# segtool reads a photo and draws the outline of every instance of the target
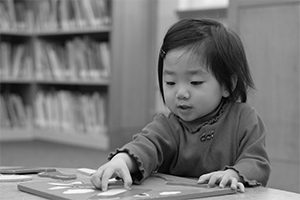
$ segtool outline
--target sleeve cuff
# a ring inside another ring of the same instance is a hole
[[[246,187],[252,187],[261,186],[262,184],[256,180],[251,180],[247,178],[244,174],[240,173],[240,171],[239,171],[235,168],[232,166],[226,166],[224,170],[231,169],[237,172],[239,176],[241,179],[240,183],[241,181],[245,186]]]

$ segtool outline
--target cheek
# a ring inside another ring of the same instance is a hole
[[[166,96],[170,96],[172,90],[165,84],[163,84],[163,90],[165,98]]]
[[[172,92],[170,90],[166,89],[164,89],[164,96],[166,103],[168,101],[169,103],[170,101],[173,97]]]
[[[172,105],[172,101],[173,102],[175,98],[173,92],[174,94],[174,92],[166,87],[164,87],[164,97],[166,105],[168,106]]]

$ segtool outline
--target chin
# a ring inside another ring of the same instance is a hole
[[[188,122],[191,121],[195,120],[197,118],[190,116],[186,116],[178,115],[181,119]]]

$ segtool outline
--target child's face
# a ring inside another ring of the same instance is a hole
[[[191,121],[207,114],[215,109],[219,104],[222,97],[228,97],[228,93],[224,88],[216,79],[211,72],[207,70],[208,68],[202,64],[201,65],[199,60],[191,51],[187,51],[184,49],[175,49],[168,52],[164,60],[163,79],[163,87],[166,106],[174,113],[182,119],[186,121]]]

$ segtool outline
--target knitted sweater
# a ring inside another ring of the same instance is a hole
[[[235,170],[242,178],[242,182],[247,186],[262,185],[266,186],[270,172],[270,164],[265,146],[265,130],[263,122],[255,110],[246,103],[230,102],[221,105],[211,113],[199,119],[189,122],[184,121],[172,113],[167,116],[163,114],[159,114],[154,117],[153,121],[144,127],[142,131],[134,136],[132,141],[110,154],[109,159],[119,152],[126,152],[136,161],[138,168],[138,172],[132,175],[135,183],[139,183],[156,171],[179,176],[190,177],[198,177],[203,174],[219,170],[224,170],[230,168]]]

